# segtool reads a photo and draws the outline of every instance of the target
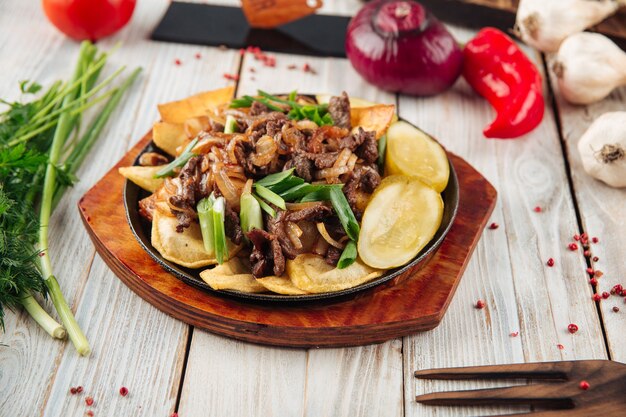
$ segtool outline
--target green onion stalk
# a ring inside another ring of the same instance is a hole
[[[97,48],[89,42],[82,42],[77,65],[73,75],[66,88],[55,87],[62,95],[62,100],[57,96],[51,100],[36,114],[28,131],[23,129],[17,132],[13,140],[8,142],[9,146],[29,141],[54,126],[54,132],[49,148],[39,203],[39,230],[38,239],[39,261],[39,271],[45,282],[47,290],[65,329],[53,320],[30,294],[24,293],[21,303],[36,321],[53,337],[64,338],[66,332],[80,355],[89,355],[91,350],[85,335],[79,326],[62,293],[54,273],[49,253],[48,233],[51,214],[65,190],[70,184],[66,178],[72,178],[98,137],[125,92],[138,76],[140,69],[136,69],[120,86],[94,98],[93,97],[113,80],[125,68],[120,68],[94,88],[98,76],[106,60],[107,54],[102,54],[96,57]],[[106,99],[106,103],[97,116],[81,137],[75,141],[69,140],[73,132],[78,135],[81,114],[86,109]],[[63,154],[68,155],[63,161]]]

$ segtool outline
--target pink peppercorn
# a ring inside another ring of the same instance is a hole
[[[553,258],[549,258],[546,263],[547,263],[547,266],[552,267],[554,266],[555,262]]]
[[[485,301],[481,300],[478,300],[476,303],[475,307],[478,309],[483,309],[486,305]]]
[[[588,390],[590,388],[590,384],[586,381],[584,381],[584,380],[580,382],[579,387],[582,390]]]
[[[578,249],[578,245],[575,243],[570,243],[568,246],[568,248],[572,251],[576,251]]]

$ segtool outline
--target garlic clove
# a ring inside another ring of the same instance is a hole
[[[605,36],[595,33],[584,32],[572,35],[563,42],[551,67],[555,73],[560,92],[568,102],[576,104],[590,104],[603,99],[610,94],[612,90],[621,85],[626,84],[626,53]]]
[[[516,29],[524,42],[544,52],[555,52],[563,41],[568,36],[582,31],[600,22],[617,11],[619,7],[625,4],[626,0],[520,0],[516,17]]]
[[[578,149],[584,169],[588,174],[612,187],[626,187],[626,111],[605,113],[596,119],[581,137],[578,143]]]

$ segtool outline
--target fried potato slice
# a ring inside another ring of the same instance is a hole
[[[382,275],[383,271],[372,268],[366,265],[358,258],[355,263],[344,269],[339,269],[327,264],[321,256],[310,254],[298,255],[294,260],[288,260],[286,266],[287,273],[295,286],[304,291],[311,293],[319,293],[332,292],[354,287],[376,278]]]
[[[270,276],[256,279],[257,282],[263,286],[268,290],[275,293],[285,295],[299,295],[308,294],[308,292],[296,287],[288,276],[284,275],[279,277],[275,276]]]
[[[177,156],[176,149],[180,146],[187,144],[190,140],[186,134],[184,124],[180,123],[157,122],[153,126],[153,141],[155,145],[172,156]]]
[[[200,93],[181,100],[171,102],[157,105],[162,121],[172,123],[183,123],[188,119],[200,116],[204,116],[215,110],[219,106],[231,101],[234,94],[234,86],[230,86],[219,89]]]
[[[169,217],[165,215],[159,210],[155,210],[153,214],[152,231],[151,242],[153,246],[165,259],[182,266],[190,268],[198,268],[216,264],[217,262],[213,255],[205,251],[199,224],[193,223],[181,233],[176,232],[177,219],[174,217]],[[229,240],[227,240],[228,250],[229,256],[234,257],[241,247],[234,244]]]
[[[258,293],[267,292],[267,288],[258,282],[250,272],[250,269],[240,258],[234,257],[228,261],[211,269],[206,269],[200,273],[200,277],[212,288],[216,290],[232,290],[247,293]]]
[[[154,178],[155,174],[164,166],[131,166],[127,167],[119,167],[118,172],[126,178],[145,190],[151,192],[155,192],[163,184],[164,178]]]
[[[376,131],[376,139],[379,139],[386,131],[394,119],[395,115],[395,106],[393,105],[378,104],[370,107],[359,107],[351,108],[351,123],[353,128],[360,127],[367,131]]]

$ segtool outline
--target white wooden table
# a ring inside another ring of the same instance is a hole
[[[176,411],[182,417],[217,416],[447,416],[486,415],[519,409],[432,408],[415,404],[414,395],[433,390],[487,386],[483,383],[424,382],[413,379],[413,370],[435,367],[596,358],[609,358],[626,363],[626,303],[618,296],[595,305],[583,255],[565,249],[572,235],[585,231],[601,240],[591,251],[600,258],[595,267],[604,272],[599,289],[604,292],[620,281],[626,285],[626,194],[595,181],[583,173],[575,145],[583,131],[600,113],[626,108],[626,89],[621,89],[599,104],[575,108],[563,102],[547,76],[546,87],[549,91],[544,123],[526,138],[510,141],[485,140],[480,131],[494,116],[488,105],[461,80],[447,93],[425,100],[385,93],[363,82],[345,59],[305,57],[276,54],[277,68],[267,68],[233,50],[152,42],[147,39],[169,3],[165,0],[139,0],[131,25],[112,38],[100,42],[103,48],[122,40],[124,46],[110,59],[112,67],[141,65],[146,70],[126,98],[80,172],[80,181],[66,196],[52,220],[51,251],[59,282],[94,350],[90,358],[79,357],[71,344],[52,340],[23,312],[9,313],[0,340],[0,416],[85,416],[85,395],[93,396],[95,416],[136,416],[167,417]],[[270,91],[342,92],[377,101],[396,102],[401,116],[415,123],[439,139],[445,146],[470,162],[497,187],[500,197],[492,219],[500,228],[485,231],[442,323],[437,329],[376,345],[342,349],[296,350],[258,346],[216,336],[177,321],[149,305],[122,284],[100,259],[82,226],[76,207],[77,200],[157,121],[156,104],[232,83],[222,75],[240,71],[238,94],[254,93],[258,87]],[[38,1],[0,0],[0,97],[17,98],[17,81],[29,78],[45,83],[69,74],[78,50],[77,44],[63,37],[46,21]],[[352,15],[361,4],[357,1],[327,1],[323,12]],[[473,36],[474,31],[452,27],[454,33],[461,42]],[[293,63],[300,69],[307,62],[318,74],[286,69]],[[69,395],[70,387],[80,385],[86,389],[81,396]],[[569,323],[576,323],[580,329],[574,336],[566,330]],[[487,300],[485,310],[473,308],[477,299]],[[544,57],[528,49],[541,68]],[[131,393],[123,398],[117,390],[125,385]],[[552,269],[545,266],[550,256],[557,262]],[[622,312],[611,311],[616,304]]]

